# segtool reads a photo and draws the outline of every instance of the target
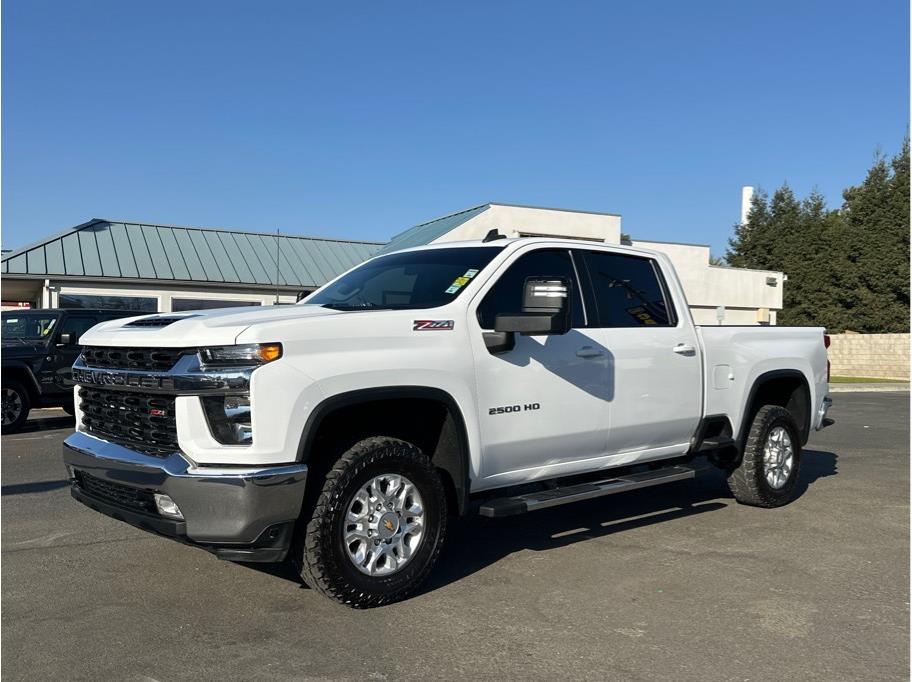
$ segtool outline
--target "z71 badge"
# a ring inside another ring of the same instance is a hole
[[[454,320],[414,320],[413,325],[413,331],[447,330],[454,330]]]

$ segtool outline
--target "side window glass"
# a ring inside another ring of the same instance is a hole
[[[69,316],[64,321],[60,328],[60,333],[70,333],[74,335],[78,344],[82,335],[97,323],[95,318],[79,316]]]
[[[656,263],[651,259],[614,253],[586,251],[585,258],[595,295],[600,327],[674,326],[674,312],[668,302],[665,288]]]
[[[477,314],[480,326],[485,329],[493,329],[496,315],[501,314],[515,314],[521,312],[524,282],[529,277],[546,277],[559,276],[566,277],[571,283],[571,323],[573,328],[583,328],[585,325],[578,283],[569,251],[561,249],[544,249],[527,253],[514,262],[487,293],[478,308]]]

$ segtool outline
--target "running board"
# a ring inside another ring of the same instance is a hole
[[[536,510],[667,483],[694,478],[697,473],[695,469],[685,466],[672,466],[666,468],[648,471],[590,483],[585,483],[509,497],[490,500],[481,505],[479,512],[482,516],[496,518],[516,515]]]

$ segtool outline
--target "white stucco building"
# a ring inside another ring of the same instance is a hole
[[[165,312],[237,305],[265,305],[294,302],[297,293],[311,291],[336,275],[375,254],[429,243],[483,238],[492,228],[509,237],[552,236],[617,244],[621,242],[621,215],[606,213],[487,203],[416,225],[394,236],[388,243],[318,238],[94,219],[2,256],[2,297],[4,305],[28,304],[33,307],[101,307],[131,309],[140,312]],[[712,266],[709,246],[634,239],[632,244],[666,253],[675,265],[697,324],[719,324],[717,309],[724,305],[724,325],[774,324],[782,305],[783,273]]]
[[[719,306],[724,307],[723,325],[776,324],[776,312],[782,308],[784,275],[780,272],[753,270],[710,265],[710,246],[634,239],[630,244],[666,253],[674,264],[687,296],[695,323],[705,325],[719,324]],[[492,228],[509,237],[534,236],[552,236],[617,244],[621,243],[621,216],[614,214],[491,203],[455,213],[414,227],[393,237],[378,253],[434,242],[456,241],[483,238]]]

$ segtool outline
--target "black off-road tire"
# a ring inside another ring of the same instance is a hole
[[[402,600],[414,592],[427,576],[439,556],[446,530],[447,510],[445,492],[438,473],[428,458],[415,445],[390,437],[369,437],[353,445],[338,459],[327,474],[320,493],[308,517],[300,519],[290,555],[293,564],[309,587],[333,600],[354,608],[370,608]],[[374,477],[385,473],[403,475],[416,486],[421,496],[425,514],[424,533],[419,548],[403,568],[387,576],[371,576],[359,571],[348,557],[343,541],[343,525],[348,504],[353,494]]]
[[[4,403],[6,403],[8,392],[13,392],[18,400],[20,408],[17,416],[8,424],[2,424],[2,430],[5,433],[10,434],[18,432],[26,422],[31,406],[31,400],[28,392],[23,384],[17,380],[13,379],[4,379],[2,382],[2,390]],[[7,419],[6,411],[8,406],[5,404],[3,406],[4,413],[3,420]]]
[[[782,506],[789,503],[796,497],[801,457],[801,444],[799,430],[793,417],[787,409],[776,405],[764,405],[756,413],[750,427],[745,443],[743,456],[738,467],[731,471],[727,479],[728,486],[738,502],[747,505],[769,508]],[[788,432],[793,450],[793,465],[787,481],[779,490],[769,485],[764,474],[764,448],[771,430],[777,426],[784,426]]]

